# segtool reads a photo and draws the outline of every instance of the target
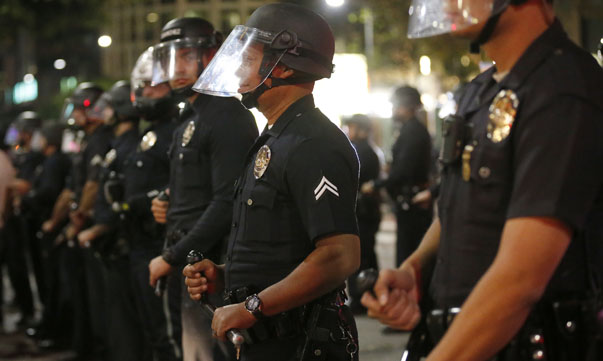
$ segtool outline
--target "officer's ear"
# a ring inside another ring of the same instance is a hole
[[[295,74],[295,70],[289,68],[284,65],[278,63],[272,72],[272,77],[277,78],[285,79],[290,77],[294,75]]]

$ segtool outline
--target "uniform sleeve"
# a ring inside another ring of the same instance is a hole
[[[339,234],[358,234],[355,210],[358,185],[358,160],[353,149],[336,149],[338,143],[330,144],[320,140],[307,140],[300,144],[292,153],[285,167],[285,180],[298,210],[309,237],[314,241],[325,236]]]
[[[581,228],[603,182],[603,141],[603,112],[592,105],[570,95],[557,96],[548,104],[517,122],[513,161],[515,165],[515,173],[513,183],[513,190],[508,211],[507,218],[535,216],[553,217],[561,220],[575,229]]]
[[[98,182],[103,161],[107,152],[109,151],[110,147],[110,143],[108,142],[97,140],[99,141],[92,142],[88,145],[86,161],[85,168],[86,166],[86,181],[94,181]]]
[[[242,170],[247,152],[257,136],[257,128],[253,129],[249,125],[255,124],[250,113],[242,108],[240,111],[234,111],[224,112],[223,118],[215,121],[212,128],[209,143],[209,148],[211,167],[211,176],[212,198],[207,208],[186,236],[170,248],[178,262],[184,262],[189,251],[195,249],[205,253],[212,251],[223,239],[229,232],[232,219],[232,203],[235,181]]]

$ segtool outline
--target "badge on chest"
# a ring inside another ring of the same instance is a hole
[[[146,151],[152,148],[155,144],[157,140],[157,136],[155,132],[151,131],[148,131],[143,137],[140,143],[140,148],[142,151]]]
[[[186,147],[189,143],[192,138],[193,135],[195,130],[195,124],[193,120],[191,120],[187,125],[184,131],[182,136],[181,143],[182,147]]]
[[[261,178],[265,172],[269,164],[271,157],[271,150],[267,145],[263,145],[259,150],[256,157],[254,164],[254,175],[255,179]]]
[[[510,133],[512,125],[516,117],[519,101],[517,95],[511,90],[503,89],[495,97],[489,108],[489,123],[487,127],[487,136],[493,143],[499,143],[508,137]]]

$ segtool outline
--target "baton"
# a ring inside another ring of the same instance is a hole
[[[237,354],[237,361],[240,357],[240,353],[241,347],[245,341],[244,337],[240,331],[236,329],[231,329],[226,332],[226,336],[235,347]],[[215,306],[211,304],[207,298],[207,296],[205,293],[201,295],[200,303],[208,316],[213,318],[214,312],[216,308]],[[205,259],[202,253],[194,250],[191,250],[187,256],[187,264],[192,265]]]
[[[163,294],[167,286],[167,278],[166,276],[162,276],[157,280],[154,292],[156,296],[161,297]],[[158,194],[157,199],[161,201],[169,201],[169,197],[165,190],[163,190]],[[168,242],[167,235],[164,241],[164,249],[168,247]]]

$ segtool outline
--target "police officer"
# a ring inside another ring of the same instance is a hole
[[[432,213],[431,202],[416,204],[412,202],[413,197],[419,192],[428,188],[432,149],[430,136],[426,128],[416,116],[422,105],[419,92],[415,88],[408,86],[402,86],[396,89],[392,97],[394,122],[400,127],[398,136],[392,148],[392,161],[389,176],[385,179],[367,183],[363,188],[363,192],[370,192],[383,187],[386,188],[393,201],[397,224],[396,261],[399,265],[416,249],[432,220]]]
[[[370,118],[363,114],[356,114],[343,121],[349,137],[358,155],[360,166],[359,181],[360,185],[378,180],[380,176],[384,158],[383,153],[372,141],[372,126]],[[372,268],[378,269],[377,257],[375,251],[375,237],[380,225],[381,217],[380,205],[381,197],[377,190],[370,193],[359,193],[356,205],[356,210],[361,248],[361,257],[360,270]],[[347,284],[351,299],[350,307],[353,313],[365,313],[366,309],[359,303],[362,295],[357,289],[356,272],[348,280]]]
[[[181,342],[180,305],[172,305],[172,312],[163,305],[169,305],[171,292],[180,292],[181,288],[165,289],[160,297],[155,296],[153,288],[149,287],[149,262],[162,251],[165,232],[163,225],[157,224],[150,211],[151,200],[168,186],[170,172],[168,150],[175,130],[178,124],[176,120],[178,109],[171,96],[169,84],[165,82],[152,86],[152,46],[140,56],[132,73],[132,89],[134,96],[134,105],[138,111],[150,125],[143,130],[137,147],[125,161],[123,173],[124,177],[124,193],[123,200],[127,206],[127,222],[123,223],[125,238],[129,241],[131,274],[133,278],[134,295],[142,324],[142,333],[145,337],[145,347],[150,355],[148,359],[167,361],[182,359]]]
[[[123,200],[124,189],[123,180],[125,162],[130,154],[134,152],[138,144],[138,114],[131,101],[131,87],[128,81],[122,80],[115,83],[109,91],[105,92],[88,112],[89,117],[101,121],[113,130],[112,149],[108,151],[104,159],[99,179],[99,190],[94,207],[93,226],[78,233],[78,241],[85,257],[89,307],[95,341],[105,342],[106,351],[99,347],[99,351],[109,360],[139,360],[144,351],[141,329],[135,302],[129,259],[129,246],[127,240],[120,231],[121,224],[128,221]]]
[[[437,345],[427,360],[486,360],[495,356],[497,360],[600,360],[602,356],[593,352],[600,301],[591,296],[598,292],[594,274],[602,264],[600,255],[601,231],[595,240],[590,227],[602,224],[602,168],[595,166],[603,161],[603,88],[603,73],[592,57],[569,40],[553,11],[551,2],[542,0],[501,0],[474,2],[422,1],[412,3],[409,37],[420,37],[449,31],[471,39],[475,51],[480,45],[497,64],[472,81],[461,100],[457,116],[446,121],[439,217],[433,223],[416,252],[396,270],[382,271],[375,289],[377,299],[366,293],[362,299],[372,315],[395,328],[412,328],[419,318],[417,281],[431,259],[436,263],[428,294],[434,299],[436,309],[426,313],[427,325],[436,325],[430,335]]]
[[[197,249],[213,259],[219,259],[231,224],[233,184],[243,164],[246,152],[257,135],[257,127],[252,116],[236,99],[216,97],[197,93],[192,90],[193,84],[216,52],[221,40],[210,23],[200,18],[177,18],[163,26],[160,43],[154,47],[154,63],[153,84],[168,82],[177,101],[184,101],[184,108],[180,116],[181,124],[176,131],[169,151],[170,162],[169,203],[158,199],[153,201],[153,210],[156,221],[167,222],[167,234],[170,244],[163,250],[162,255],[153,259],[149,265],[150,273],[150,283],[154,287],[158,279],[176,271],[175,276],[168,281],[183,283],[181,268],[186,264],[186,256],[191,249]],[[183,360],[212,359],[212,341],[208,319],[197,303],[191,301],[183,287],[182,290]]]
[[[185,268],[189,293],[198,300],[203,292],[225,292],[231,304],[217,309],[211,325],[216,337],[224,338],[227,331],[233,328],[247,330],[250,343],[244,345],[241,356],[243,360],[264,360],[277,358],[284,360],[343,360],[358,359],[355,321],[345,305],[344,281],[359,267],[360,249],[356,219],[354,210],[358,185],[358,159],[347,137],[316,108],[311,94],[316,80],[331,77],[334,45],[331,29],[322,17],[301,6],[289,4],[270,4],[258,8],[244,25],[236,26],[218,54],[194,86],[201,92],[226,95],[240,93],[246,106],[255,106],[268,118],[268,125],[249,152],[244,170],[237,182],[232,225],[225,266],[206,260]]]
[[[112,129],[99,119],[89,116],[91,109],[103,93],[102,89],[94,83],[85,82],[78,85],[71,96],[65,100],[61,121],[84,134],[79,150],[72,155],[72,170],[67,188],[62,191],[55,204],[51,217],[42,224],[42,230],[49,235],[59,233],[55,242],[60,249],[63,257],[62,272],[68,280],[64,283],[63,298],[69,300],[63,307],[74,311],[63,314],[68,320],[61,322],[61,334],[72,334],[72,347],[81,356],[92,353],[100,354],[105,351],[103,316],[99,313],[91,313],[88,307],[89,299],[88,294],[99,294],[98,279],[102,279],[102,273],[98,272],[93,276],[90,272],[93,264],[98,266],[98,261],[89,250],[77,247],[77,234],[92,223],[91,216],[97,195],[99,175],[105,155],[111,147]],[[70,318],[73,322],[73,330],[68,330]],[[91,278],[95,281],[91,284],[86,280]]]
[[[14,289],[17,303],[21,312],[21,318],[18,322],[19,326],[33,325],[34,311],[33,296],[29,279],[26,255],[29,251],[29,228],[26,217],[21,208],[21,199],[32,189],[35,179],[41,173],[44,156],[38,149],[34,149],[34,140],[37,136],[42,123],[41,119],[36,112],[26,111],[19,114],[9,132],[14,134],[10,156],[17,171],[16,177],[12,182],[9,187],[11,197],[12,211],[6,221],[5,228],[5,244],[7,270]]]

